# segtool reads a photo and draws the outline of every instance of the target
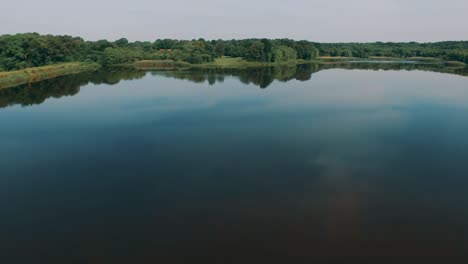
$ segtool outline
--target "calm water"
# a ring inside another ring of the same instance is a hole
[[[0,91],[0,263],[168,263],[258,263],[315,261],[345,263],[369,260],[403,263],[419,260],[447,263],[468,256],[468,79],[466,71],[408,64],[350,64],[331,66],[307,66],[271,69],[148,72],[120,71],[82,74],[54,79],[24,87]]]

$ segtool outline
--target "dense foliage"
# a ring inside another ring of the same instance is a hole
[[[237,40],[216,40],[208,41],[203,39],[193,40],[183,40],[159,39],[153,42],[130,42],[125,38],[112,42],[106,40],[90,41],[85,41],[81,38],[66,36],[40,35],[36,33],[26,33],[28,34],[6,35],[0,36],[0,70],[11,70],[48,65],[55,63],[77,61],[92,61],[107,66],[130,63],[140,60],[167,60],[182,61],[194,64],[199,64],[213,61],[216,58],[225,56],[242,57],[249,61],[270,62],[278,62],[301,59],[310,60],[318,57],[318,51],[311,42],[304,41],[255,39]]]
[[[36,66],[41,66],[55,63],[77,61],[83,60],[84,48],[83,39],[66,36],[41,36],[37,34],[19,34],[17,35],[8,35],[0,36],[0,70],[9,70],[18,69]]]
[[[463,62],[468,64],[468,41],[446,41],[448,42],[426,43],[418,43],[414,42],[406,43],[385,43],[381,42],[371,43],[316,43],[314,44],[319,50],[321,56],[336,56],[351,57],[366,58],[374,56],[379,57],[394,57],[401,58],[424,57],[437,58],[449,61],[454,61]]]
[[[410,43],[340,43],[336,44],[316,43],[305,41],[296,41],[288,39],[277,39],[213,40],[209,41],[204,39],[190,40],[159,39],[153,42],[130,42],[124,38],[111,42],[106,40],[86,41],[78,37],[64,36],[42,35],[35,33],[25,33],[27,34],[7,35],[0,36],[0,71],[6,71],[47,65],[56,63],[78,61],[98,62],[102,65],[109,66],[120,64],[132,63],[139,60],[167,60],[182,61],[194,64],[210,62],[216,58],[225,56],[234,57],[241,57],[248,61],[264,62],[268,63],[298,60],[312,60],[320,56],[336,56],[365,58],[373,56],[380,56],[406,58],[411,57],[432,57],[447,60],[468,63],[468,42]]]

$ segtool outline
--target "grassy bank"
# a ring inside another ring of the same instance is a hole
[[[453,62],[445,62],[435,58],[427,58],[419,57],[405,58],[383,57],[356,58],[354,57],[321,57],[315,60],[309,61],[299,60],[295,60],[278,63],[260,62],[250,62],[238,57],[224,57],[216,59],[212,62],[200,64],[191,64],[184,62],[165,60],[154,60],[139,61],[129,65],[125,65],[125,66],[143,70],[177,69],[198,68],[231,68],[233,69],[255,67],[270,67],[288,65],[294,65],[310,63],[325,64],[341,63],[349,61],[396,61],[394,62],[403,61],[412,61],[424,63],[429,63],[456,64]],[[462,63],[455,63],[458,65],[465,65]]]
[[[376,56],[372,56],[367,58],[349,57],[342,57],[338,56],[334,57],[328,56],[321,56],[318,61],[323,61],[327,62],[334,61],[397,61],[395,62],[402,61],[409,61],[424,62],[431,63],[444,62],[444,61],[438,58],[426,57],[410,57],[402,58],[396,57]]]
[[[219,58],[212,62],[199,65],[195,65],[195,67],[216,68],[239,68],[258,67],[273,66],[290,65],[294,65],[307,63],[310,61],[300,60],[293,60],[282,62],[252,62],[243,60],[242,58],[225,57],[223,58]]]
[[[296,60],[278,63],[256,62],[252,62],[246,61],[241,58],[227,57],[219,58],[212,62],[200,64],[190,64],[185,62],[166,60],[149,60],[139,61],[129,65],[121,65],[124,66],[130,66],[137,69],[144,70],[176,69],[185,68],[238,68],[261,67],[271,66],[290,65],[296,65],[298,64],[309,63],[303,60]]]
[[[467,66],[463,62],[451,61],[444,61],[437,58],[420,57],[404,58],[382,57],[357,58],[349,57],[321,57],[313,61],[295,60],[278,63],[256,62],[250,62],[238,57],[225,57],[219,58],[212,62],[200,64],[191,64],[183,61],[161,60],[146,60],[140,61],[130,64],[123,64],[117,66],[133,68],[139,70],[168,70],[198,68],[219,68],[236,69],[260,67],[291,66],[301,64],[338,64],[345,63],[349,61],[396,61],[412,61],[427,64],[438,64],[450,67],[463,67]],[[7,72],[0,72],[0,89],[11,87],[27,83],[31,83],[64,75],[96,70],[102,66],[96,63],[73,62],[39,67]]]
[[[100,66],[95,63],[90,63],[74,62],[72,63],[68,63],[58,64],[40,67],[30,68],[15,71],[5,72],[0,72],[0,89],[6,88],[28,83],[31,83],[60,76],[65,75],[77,73],[87,71],[92,71],[97,70]]]
[[[466,66],[466,64],[462,62],[454,61],[448,61],[443,63],[447,66],[462,67]]]
[[[130,65],[124,65],[127,66],[131,66],[137,69],[142,70],[154,70],[175,69],[186,68],[190,68],[192,65],[186,62],[181,61],[163,60],[142,60],[144,61],[139,61],[134,63]]]

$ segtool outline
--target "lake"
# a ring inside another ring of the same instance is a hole
[[[66,76],[0,91],[0,257],[1,263],[113,263],[124,261],[131,263],[296,263],[304,260],[341,263],[372,260],[376,263],[421,260],[426,262],[447,263],[468,255],[468,70],[461,68],[447,68],[424,64],[396,63],[350,63],[331,65],[304,65],[293,67],[229,70],[216,69],[148,72],[129,70],[104,71]]]

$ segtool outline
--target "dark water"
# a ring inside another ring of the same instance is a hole
[[[407,64],[348,64],[329,66],[306,66],[270,69],[151,72],[119,71],[82,74],[54,79],[31,85],[0,91],[0,263],[370,263],[422,263],[451,263],[468,258],[468,80],[466,70]]]

